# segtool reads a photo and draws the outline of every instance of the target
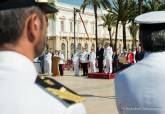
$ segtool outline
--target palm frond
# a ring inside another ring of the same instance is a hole
[[[85,8],[89,5],[91,4],[92,0],[84,0],[82,6],[81,4],[80,9],[83,13],[84,12]]]

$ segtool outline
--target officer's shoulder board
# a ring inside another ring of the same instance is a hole
[[[36,83],[38,85],[48,92],[49,93],[57,98],[58,98],[68,103],[68,104],[72,104],[84,101],[85,100],[84,97],[83,97],[79,95],[75,92],[62,84],[56,81],[53,77],[47,76],[37,76]]]

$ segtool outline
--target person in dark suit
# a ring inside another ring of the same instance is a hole
[[[41,73],[44,74],[44,59],[45,55],[43,53],[39,58],[41,70]]]
[[[98,48],[97,49],[96,55],[98,63],[99,73],[102,73],[103,71],[103,67],[104,53],[104,49],[101,44],[100,44]]]

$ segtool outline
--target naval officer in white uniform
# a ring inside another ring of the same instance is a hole
[[[145,55],[143,59],[134,65],[119,73],[116,78],[115,82],[116,96],[117,106],[119,113],[120,114],[165,114],[165,97],[164,99],[165,93],[165,11],[154,11],[156,12],[151,12],[143,14],[135,18],[135,21],[140,24],[139,37],[140,43],[145,52]]]
[[[91,51],[89,55],[89,59],[91,72],[96,72],[96,53],[94,52],[94,48],[91,48]]]
[[[45,46],[45,39],[47,24],[47,19],[44,13],[58,12],[57,10],[46,2],[39,3],[39,0],[1,0],[0,3],[0,114],[86,114],[84,107],[81,103],[76,103],[71,105],[65,102],[59,98],[51,95],[45,91],[34,82],[37,76],[37,73],[33,63],[33,59],[41,54]]]
[[[45,55],[45,62],[44,60],[45,64],[44,62],[45,66],[44,64],[45,68],[44,66],[45,72],[43,73],[46,73],[51,74],[52,72],[52,52],[51,54],[50,50],[47,50],[46,54]]]
[[[81,76],[87,76],[88,74],[88,60],[89,54],[83,46],[82,51],[80,55],[80,60],[83,71],[83,75]]]
[[[80,68],[80,54],[79,50],[76,50],[76,52],[73,56],[72,61],[73,61],[74,73],[75,76],[79,76]]]
[[[104,55],[105,61],[106,65],[105,63],[106,66],[105,73],[112,73],[113,70],[112,65],[112,60],[113,62],[112,58],[113,54],[113,50],[111,45],[107,43],[106,45],[105,43]]]

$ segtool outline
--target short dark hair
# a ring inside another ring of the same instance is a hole
[[[0,11],[0,45],[2,45],[6,43],[15,43],[18,39],[22,33],[25,25],[25,22],[26,18],[34,12],[38,12],[37,13],[40,17],[41,19],[42,14],[41,10],[37,7],[35,6],[31,6],[33,7],[18,8],[14,9],[4,10]]]
[[[165,51],[165,24],[152,24],[154,25],[150,24],[152,25],[140,25],[140,29],[139,38],[141,45],[145,51],[150,52],[158,52]]]

